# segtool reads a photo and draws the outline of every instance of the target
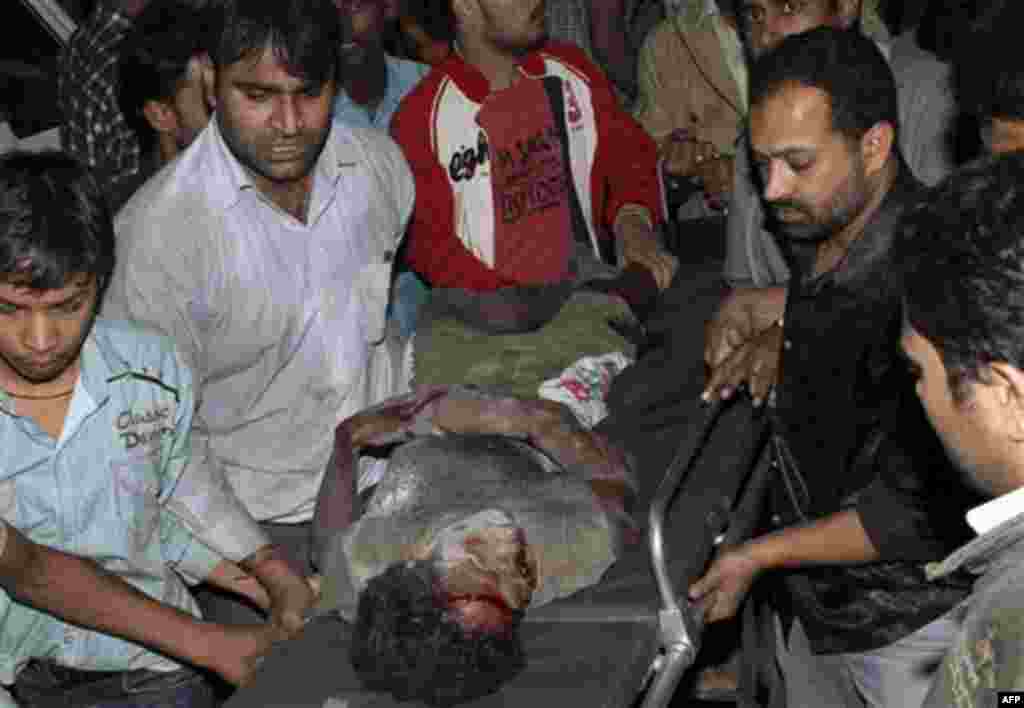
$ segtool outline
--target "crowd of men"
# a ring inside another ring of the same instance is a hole
[[[273,644],[292,639],[325,599],[343,586],[349,614],[372,639],[352,652],[367,685],[437,704],[497,691],[523,662],[509,629],[532,600],[580,575],[578,552],[539,541],[561,494],[606,541],[585,582],[596,582],[635,531],[625,511],[634,474],[626,452],[547,405],[434,389],[408,394],[417,315],[428,299],[446,297],[478,320],[512,309],[531,324],[591,262],[643,277],[655,291],[685,291],[686,222],[698,219],[720,224],[728,294],[706,320],[674,323],[704,341],[706,402],[744,392],[770,418],[770,453],[776,472],[762,534],[720,553],[688,594],[710,622],[734,617],[748,602],[764,651],[748,650],[775,706],[994,706],[996,691],[1024,688],[1020,601],[1024,418],[1024,193],[1024,64],[1014,57],[1019,3],[991,1],[964,32],[953,65],[922,49],[917,33],[892,31],[872,0],[688,0],[683,3],[435,0],[407,8],[398,0],[100,0],[67,48],[59,84],[64,152],[0,156],[0,504],[0,680],[20,706],[217,705],[227,686],[245,684]],[[456,488],[480,458],[471,435],[505,437],[495,493],[454,513],[437,494],[416,514],[415,543],[395,543],[393,557],[364,551],[390,529],[408,530],[388,490],[426,476],[416,456],[448,456]],[[413,446],[395,463],[355,456],[361,447],[441,428],[457,441]],[[974,115],[988,157],[958,165],[959,114]],[[544,479],[560,466],[573,481],[507,496],[507,479]],[[422,609],[445,633],[413,638],[402,627]],[[666,214],[665,179],[689,184],[687,197]],[[685,237],[674,253],[661,236],[669,219]],[[390,52],[416,43],[434,66]],[[419,32],[403,45],[389,35],[407,21]],[[418,611],[398,605],[419,592]]]

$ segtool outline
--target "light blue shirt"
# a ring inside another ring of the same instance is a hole
[[[401,101],[430,70],[430,66],[423,64],[386,55],[385,60],[387,76],[385,94],[373,115],[363,106],[356,104],[343,89],[338,91],[335,101],[334,121],[353,127],[372,128],[387,131],[392,117]]]
[[[16,415],[13,398],[0,391],[0,516],[35,542],[93,560],[157,600],[199,617],[199,611],[178,571],[196,580],[206,577],[222,558],[194,537],[179,517],[196,511],[186,497],[206,493],[189,469],[191,457],[190,430],[194,401],[191,375],[166,338],[131,324],[98,319],[81,350],[81,370],[59,440],[55,440],[30,418]],[[175,669],[176,663],[121,639],[75,627],[15,602],[0,590],[0,682],[10,684],[20,667],[32,657],[49,657],[63,665],[89,670]]]

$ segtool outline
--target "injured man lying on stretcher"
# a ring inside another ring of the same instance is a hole
[[[323,574],[320,610],[337,612],[355,625],[350,661],[368,689],[391,691],[399,699],[418,699],[434,705],[446,705],[486,695],[525,665],[517,629],[525,611],[595,584],[621,553],[623,544],[637,541],[640,535],[628,511],[635,488],[625,453],[596,432],[583,429],[568,409],[555,402],[502,397],[462,387],[434,387],[390,400],[344,421],[337,430],[335,452],[318,499],[314,528],[315,559]],[[391,446],[386,470],[371,488],[354,493],[358,455],[369,450]]]

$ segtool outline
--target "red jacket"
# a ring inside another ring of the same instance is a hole
[[[490,163],[496,156],[476,118],[491,95],[487,78],[455,53],[435,68],[403,101],[390,126],[412,169],[416,185],[416,200],[408,240],[408,259],[411,267],[437,287],[460,287],[483,292],[518,283],[494,269],[496,221]],[[570,45],[551,42],[525,58],[520,67],[526,78],[559,77],[561,90],[550,95],[554,114],[563,126],[573,187],[591,245],[599,257],[598,240],[611,234],[611,227],[620,208],[626,204],[644,205],[655,220],[661,219],[661,198],[656,145],[634,119],[620,107],[608,80],[580,49]]]

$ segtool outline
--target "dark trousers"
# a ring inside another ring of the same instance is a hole
[[[212,708],[216,705],[213,686],[201,675],[189,667],[169,672],[142,670],[109,672],[105,671],[85,671],[63,667],[47,660],[33,660],[17,675],[13,693],[22,708]]]

